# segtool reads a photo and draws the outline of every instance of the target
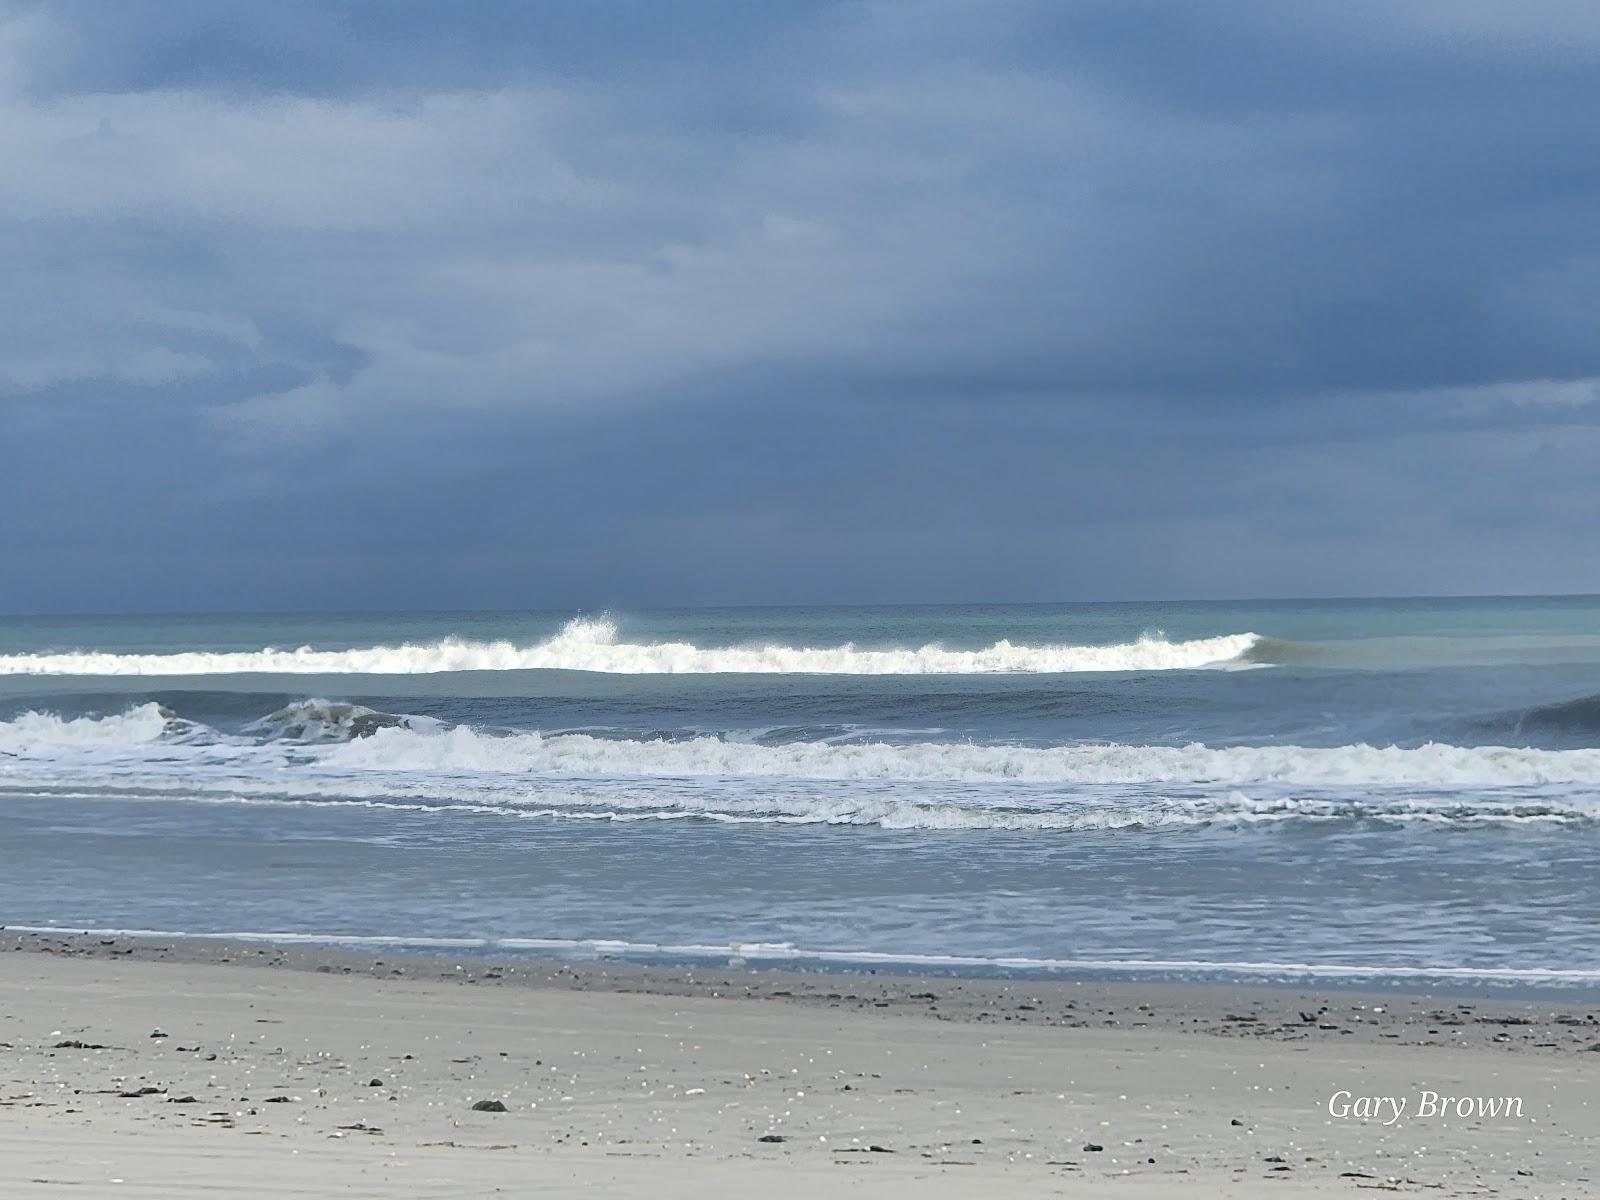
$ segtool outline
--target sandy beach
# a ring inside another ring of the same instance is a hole
[[[589,1192],[623,1196],[814,1195],[824,1188],[862,1195],[1163,1196],[1356,1195],[1368,1190],[1438,1196],[1585,1197],[1600,1191],[1600,1008],[1580,995],[1529,1000],[1125,983],[908,978],[434,958],[244,944],[4,933],[0,961],[0,1195],[470,1196]],[[1427,1113],[1429,1096],[1520,1099],[1520,1112]],[[1400,1099],[1364,1118],[1339,1111],[1363,1097]]]

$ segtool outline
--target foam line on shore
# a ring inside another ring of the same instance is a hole
[[[1464,965],[1320,963],[1168,959],[1082,959],[953,955],[882,951],[812,949],[771,942],[667,943],[598,939],[385,935],[358,935],[320,932],[260,931],[198,932],[143,929],[9,924],[2,931],[49,936],[121,937],[340,947],[379,947],[395,949],[539,952],[566,955],[775,962],[817,962],[853,966],[895,966],[952,970],[1214,975],[1267,978],[1437,980],[1518,983],[1600,983],[1600,968],[1510,967],[1476,967]]]

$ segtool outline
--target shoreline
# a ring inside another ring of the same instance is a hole
[[[1014,957],[896,954],[867,951],[814,951],[756,943],[685,945],[582,939],[317,934],[285,931],[199,933],[139,928],[19,924],[0,924],[0,934],[65,939],[92,949],[97,942],[162,943],[200,961],[215,961],[225,952],[234,959],[257,948],[299,948],[358,959],[386,954],[402,959],[456,960],[526,965],[545,963],[690,973],[726,969],[809,976],[864,976],[1053,983],[1123,983],[1134,987],[1157,986],[1327,991],[1372,996],[1435,996],[1467,999],[1540,1001],[1548,997],[1565,997],[1569,1005],[1600,1004],[1600,968],[1521,968],[1141,960],[1044,960]]]
[[[833,973],[366,953],[317,947],[23,934],[0,933],[0,1193],[55,1196],[66,1183],[152,1198],[197,1189],[232,1195],[474,1196],[551,1188],[610,1195],[733,1195],[758,1186],[782,1198],[826,1189],[885,1195],[1340,1195],[1371,1189],[1439,1196],[1583,1196],[1600,1177],[1600,1006],[1559,994],[1513,1000],[1303,988]],[[1518,1114],[1415,1116],[1423,1095],[1520,1099]],[[1391,1096],[1411,1106],[1407,1120],[1333,1115],[1339,1097]]]
[[[1412,987],[1410,979],[1383,990],[1341,980],[1188,980],[1029,974],[1016,975],[905,971],[892,966],[806,969],[726,960],[689,963],[503,954],[463,946],[460,953],[418,952],[401,946],[351,947],[312,941],[279,941],[121,931],[49,931],[0,925],[0,953],[20,950],[82,958],[282,969],[400,981],[429,980],[472,986],[544,988],[689,997],[730,995],[810,1007],[867,1007],[912,1010],[936,1020],[1086,1028],[1089,1014],[1127,1014],[1098,1017],[1102,1023],[1229,1036],[1249,1035],[1313,1042],[1355,1037],[1354,1045],[1393,1041],[1423,1045],[1475,1045],[1474,1033],[1488,1033],[1491,1046],[1515,1042],[1520,1049],[1600,1053],[1600,995],[1583,988]]]

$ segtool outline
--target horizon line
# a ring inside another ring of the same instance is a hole
[[[1220,605],[1342,603],[1418,601],[1563,600],[1600,599],[1600,592],[1417,593],[1163,598],[1137,597],[1070,600],[1032,600],[731,603],[660,605],[547,605],[526,607],[452,608],[243,608],[111,610],[77,610],[50,612],[17,612],[0,610],[0,620],[60,620],[109,618],[452,616],[496,616],[550,614],[597,615],[616,613],[648,613],[815,609],[905,609],[1095,607],[1126,605]]]

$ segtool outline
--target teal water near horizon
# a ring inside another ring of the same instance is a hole
[[[100,648],[153,652],[196,649],[248,651],[266,645],[347,648],[376,644],[374,640],[426,641],[446,637],[527,642],[551,637],[572,619],[620,619],[639,640],[667,640],[689,634],[702,645],[730,645],[769,637],[831,644],[840,633],[898,646],[910,632],[970,649],[998,639],[1056,641],[1068,633],[1089,642],[1122,642],[1155,630],[1180,640],[1237,632],[1242,625],[1285,640],[1352,642],[1399,637],[1460,638],[1592,635],[1600,640],[1600,595],[1557,596],[1368,598],[930,605],[742,606],[625,610],[619,617],[607,610],[544,609],[505,611],[136,614],[132,615],[0,615],[0,653]]]
[[[1600,985],[1600,599],[1557,597],[1211,603],[747,608],[660,611],[0,618],[0,923],[484,945],[540,952],[1247,977],[1471,980],[1536,985]]]

